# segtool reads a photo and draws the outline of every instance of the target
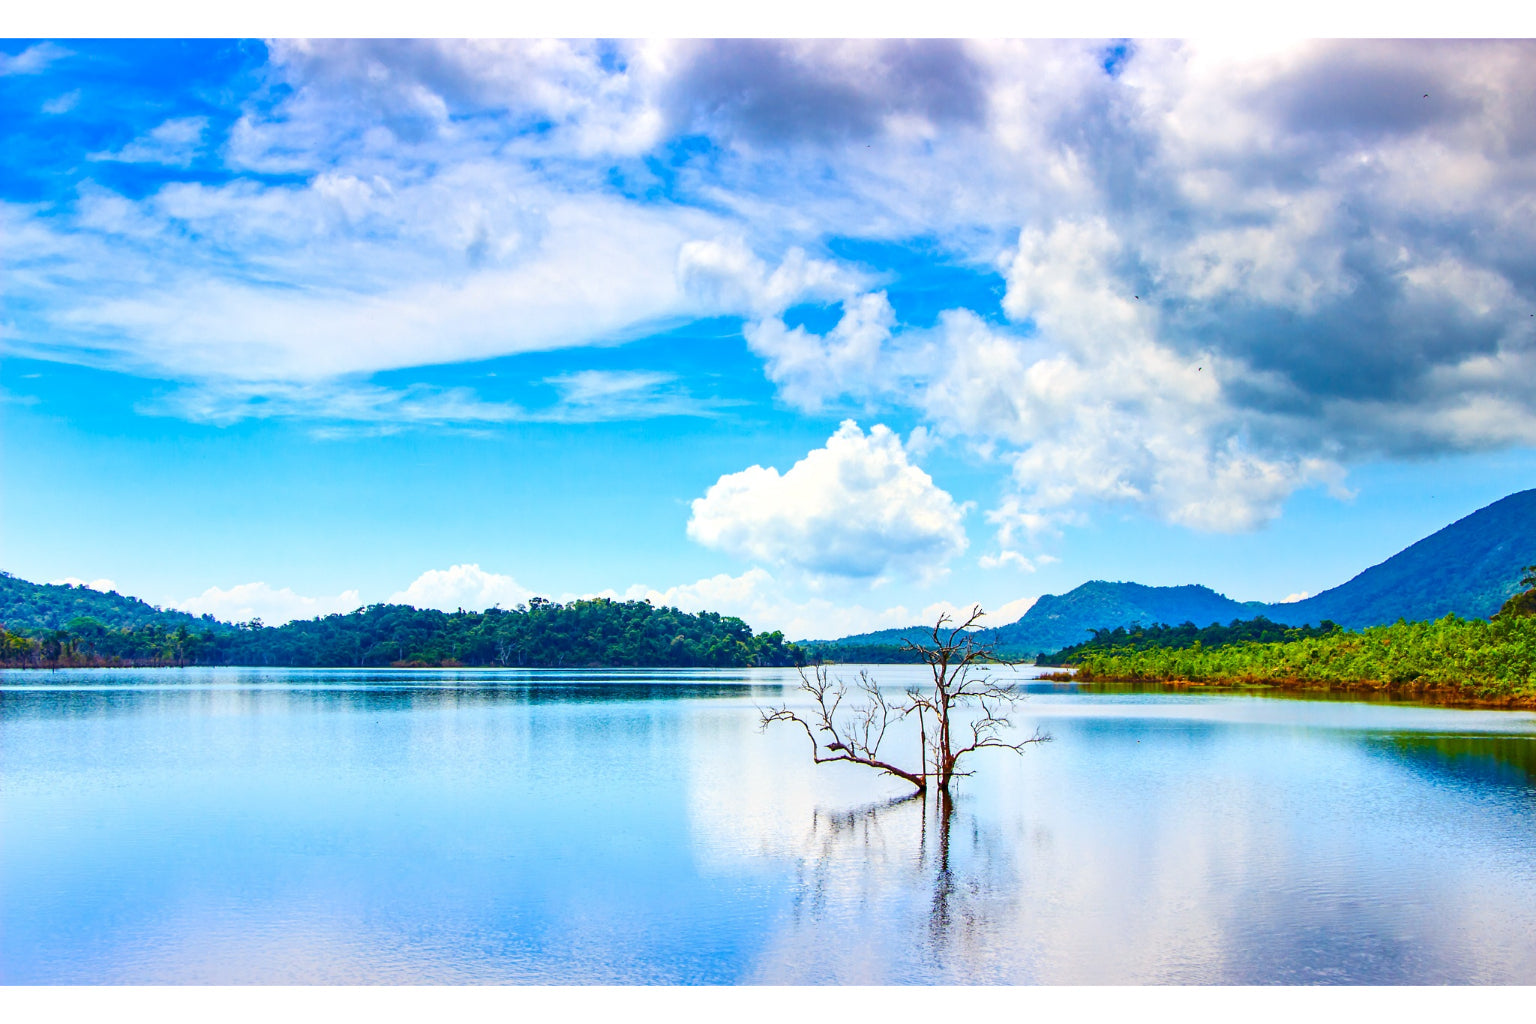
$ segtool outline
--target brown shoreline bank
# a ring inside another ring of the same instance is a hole
[[[1228,692],[1271,690],[1298,692],[1380,695],[1438,706],[1536,711],[1536,693],[1506,694],[1478,694],[1461,687],[1403,682],[1396,683],[1372,680],[1345,682],[1282,678],[1169,679],[1131,676],[1102,676],[1080,671],[1075,673],[1059,672],[1041,676],[1043,680],[1063,682],[1132,684],[1159,686],[1175,690],[1206,690]]]

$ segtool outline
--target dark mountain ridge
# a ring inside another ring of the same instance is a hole
[[[1401,618],[1411,621],[1434,620],[1453,613],[1465,618],[1489,618],[1517,591],[1522,567],[1536,562],[1536,488],[1512,494],[1447,526],[1339,586],[1295,603],[1272,605],[1268,617],[1292,625],[1315,624],[1326,617],[1349,629],[1389,623]]]

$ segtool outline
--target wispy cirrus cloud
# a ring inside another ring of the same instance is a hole
[[[214,381],[181,387],[141,404],[140,411],[224,426],[247,419],[293,419],[322,423],[327,436],[354,436],[358,427],[376,433],[431,426],[484,426],[520,422],[566,423],[648,419],[672,416],[711,417],[733,404],[729,400],[695,397],[680,386],[674,374],[655,371],[608,371],[588,370],[541,380],[557,392],[556,400],[535,406],[486,399],[473,387],[418,384],[394,387],[348,378],[305,383]]]
[[[667,215],[601,197],[560,198],[543,190],[548,205],[503,211],[507,222],[496,226],[498,175],[463,172],[463,190],[451,182],[395,189],[351,179],[320,179],[303,186],[169,186],[139,203],[94,188],[81,195],[72,229],[12,207],[7,218],[37,243],[9,257],[14,278],[50,311],[13,329],[13,345],[21,350],[190,379],[297,381],[607,342],[676,319],[681,310],[673,265],[693,214]],[[375,223],[374,204],[411,206]],[[217,243],[208,260],[198,258],[212,240]],[[65,309],[63,291],[76,296]]]
[[[159,164],[176,167],[188,167],[201,149],[208,122],[207,117],[195,116],[169,119],[115,151],[94,152],[87,155],[90,160],[106,160],[127,163]]]
[[[46,41],[28,46],[19,53],[15,55],[0,53],[0,76],[17,75],[33,75],[43,73],[54,63],[72,55],[71,51],[55,43]]]
[[[54,97],[44,102],[41,106],[42,112],[52,115],[66,114],[77,106],[81,97],[80,89],[74,89]]]
[[[713,417],[741,403],[737,400],[697,397],[686,391],[674,373],[643,370],[624,371],[584,370],[547,378],[543,382],[556,388],[561,396],[553,407],[534,414],[532,418],[556,422],[584,422],[645,419],[667,416]]]

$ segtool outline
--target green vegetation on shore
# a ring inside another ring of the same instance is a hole
[[[157,621],[113,627],[83,615],[52,628],[0,626],[0,664],[12,667],[48,667],[182,664],[317,667],[407,666],[604,667],[780,666],[802,663],[805,655],[778,632],[755,634],[743,620],[710,612],[696,614],[636,601],[618,602],[603,598],[559,604],[535,597],[525,608],[450,613],[381,603],[354,612],[266,627],[257,622],[240,625],[184,621],[171,628]]]
[[[1444,702],[1536,707],[1536,615],[1500,615],[1491,621],[1463,619],[1450,615],[1431,622],[1405,622],[1353,631],[1341,630],[1278,642],[1242,642],[1209,648],[1197,641],[1188,647],[1112,647],[1085,652],[1077,661],[1079,680],[1178,682],[1213,685],[1265,684],[1309,688],[1328,688],[1393,691]]]
[[[1166,625],[1121,627],[1092,630],[1092,638],[1050,654],[1039,655],[1036,665],[1064,665],[1080,663],[1086,656],[1096,653],[1189,648],[1199,645],[1203,650],[1245,643],[1275,643],[1328,635],[1340,627],[1327,620],[1317,626],[1287,626],[1261,616],[1251,620],[1235,620],[1225,627],[1217,623],[1202,628],[1189,621],[1177,626]]]

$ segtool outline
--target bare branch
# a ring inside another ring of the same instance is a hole
[[[1012,750],[1021,754],[1025,748],[1033,744],[1050,742],[1054,739],[1048,734],[1044,733],[1037,728],[1030,738],[1017,742],[1011,742],[995,737],[985,738],[955,752],[954,757],[958,757],[978,749],[992,747]],[[974,774],[970,772],[961,773],[958,772],[954,774]]]
[[[798,723],[811,741],[814,762],[847,761],[872,767],[912,783],[921,792],[933,778],[941,794],[947,794],[952,779],[972,773],[958,769],[959,759],[983,748],[1007,748],[1021,753],[1026,746],[1050,739],[1037,729],[1031,738],[1011,743],[1003,734],[1014,727],[1009,714],[1025,697],[1015,684],[995,681],[987,666],[999,664],[1014,668],[1014,663],[996,657],[993,644],[976,639],[977,624],[985,613],[977,604],[961,623],[947,614],[941,615],[931,631],[932,645],[903,640],[902,648],[914,652],[930,667],[932,687],[907,687],[902,704],[891,705],[874,680],[861,670],[858,686],[863,696],[859,703],[843,706],[849,689],[839,680],[833,680],[825,666],[817,666],[809,679],[802,668],[800,690],[811,696],[816,708],[807,719],[785,707],[762,712],[762,727],[777,721]],[[917,771],[904,770],[879,755],[892,721],[915,714],[918,718],[921,763]],[[961,709],[977,708],[976,714],[966,715]]]

